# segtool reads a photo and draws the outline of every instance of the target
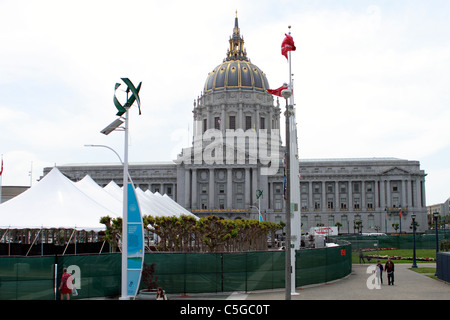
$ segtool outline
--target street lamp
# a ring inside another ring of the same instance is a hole
[[[415,233],[416,228],[415,221],[416,215],[413,213],[411,216],[412,221],[413,235],[413,261],[412,268],[417,268],[416,259],[416,250]]]
[[[285,89],[281,91],[281,94],[286,101],[286,109],[285,116],[286,120],[285,124],[286,146],[285,158],[286,164],[286,203],[285,207],[286,211],[286,228],[285,251],[285,300],[291,300],[291,275],[292,271],[291,260],[291,228],[290,199],[290,142],[289,121],[290,113],[288,103],[288,99],[291,97],[292,93],[290,89]]]
[[[123,165],[123,162],[119,154],[112,148],[108,146],[104,145],[97,145],[91,144],[87,144],[83,146],[88,147],[101,147],[106,148],[110,150],[115,153],[117,157],[118,157],[121,164]]]
[[[435,276],[437,276],[438,272],[437,270],[438,266],[437,261],[439,249],[438,242],[439,242],[438,237],[438,225],[437,220],[438,222],[439,212],[437,211],[436,210],[433,214],[433,218],[435,222],[435,226],[436,240],[436,271]]]

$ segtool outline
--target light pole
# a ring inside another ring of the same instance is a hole
[[[283,97],[286,101],[286,110],[285,114],[286,122],[286,126],[285,130],[286,134],[286,150],[285,154],[286,170],[286,196],[285,194],[286,203],[285,207],[286,213],[286,228],[285,251],[285,300],[291,300],[291,275],[292,271],[291,260],[291,228],[290,199],[290,143],[289,120],[290,114],[288,102],[288,98],[290,98],[292,94],[291,89],[284,89],[281,93]]]
[[[139,93],[141,86],[140,82],[136,89],[128,78],[120,78],[127,86],[126,92],[127,94],[127,102],[123,105],[119,102],[114,93],[114,104],[118,111],[116,115],[120,117],[113,122],[100,132],[108,136],[112,131],[120,129],[124,131],[124,150],[123,173],[123,201],[122,234],[122,257],[121,261],[122,265],[121,276],[121,300],[128,300],[130,296],[135,296],[137,291],[140,280],[143,262],[143,242],[142,219],[140,213],[139,207],[132,183],[129,179],[128,166],[128,154],[129,108],[136,102],[140,113],[140,102]],[[128,237],[130,233],[139,238],[138,245],[134,245],[132,249],[133,253],[140,258],[140,267],[137,266],[137,261],[128,259]],[[133,218],[129,219],[128,205],[129,200],[128,187],[133,193],[130,198],[131,202],[135,202],[130,207]],[[115,92],[120,87],[121,83],[115,83]],[[129,229],[129,220],[133,226]],[[131,97],[128,96],[131,91],[132,93]],[[124,123],[124,127],[120,126]]]
[[[415,224],[415,220],[416,216],[414,213],[411,216],[412,221],[413,235],[413,261],[412,268],[417,268],[416,259],[416,250],[415,233],[416,228]]]
[[[105,145],[100,145],[88,144],[83,146],[88,147],[101,147],[106,148],[110,150],[115,153],[117,157],[118,157],[121,164],[123,165],[123,162],[120,156],[114,149],[110,147]]]
[[[435,226],[436,242],[436,271],[435,276],[437,276],[438,272],[437,268],[438,268],[437,260],[438,256],[439,248],[438,241],[439,243],[438,236],[438,222],[439,212],[435,211],[433,214],[433,218],[435,222]]]

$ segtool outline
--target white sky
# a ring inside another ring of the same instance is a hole
[[[82,1],[34,1],[0,0],[0,152],[4,159],[3,185],[30,185],[29,170],[33,167],[33,184],[41,176],[43,167],[73,163],[117,162],[116,156],[107,149],[85,148],[84,144],[105,144],[123,154],[123,133],[117,132],[104,136],[98,132],[116,118],[113,102],[114,84],[126,76],[136,85],[141,81],[142,116],[138,116],[137,107],[130,114],[130,162],[170,161],[191,142],[193,101],[201,94],[207,76],[225,57],[237,9],[241,32],[250,60],[266,73],[271,87],[276,88],[288,80],[287,62],[280,52],[281,42],[290,25],[297,49],[292,55],[301,158],[394,157],[419,161],[427,174],[426,181],[427,204],[444,202],[450,195],[450,131],[447,127],[450,119],[450,20],[448,16],[450,0],[349,1],[294,0],[160,1]]]

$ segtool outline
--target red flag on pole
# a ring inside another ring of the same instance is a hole
[[[289,88],[286,86],[282,86],[276,89],[267,89],[267,92],[276,96],[282,97],[281,92],[282,90],[287,89]]]
[[[296,49],[294,42],[293,37],[287,34],[284,35],[286,36],[284,39],[281,45],[281,52],[288,60],[287,52],[291,51],[295,51]]]

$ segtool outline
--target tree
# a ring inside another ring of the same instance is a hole
[[[122,218],[120,217],[116,218],[112,218],[109,216],[105,216],[107,217],[101,217],[100,222],[100,223],[105,224],[106,228],[105,235],[105,239],[111,246],[111,251],[116,252],[116,251],[118,247],[118,238],[120,234],[121,236],[122,230]]]

